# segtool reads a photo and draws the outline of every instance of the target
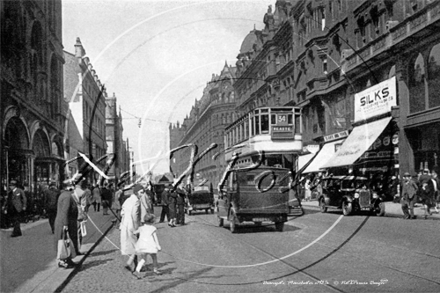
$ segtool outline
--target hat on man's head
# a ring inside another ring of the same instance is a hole
[[[133,193],[137,194],[139,191],[144,189],[142,185],[138,184],[135,184],[133,187]]]
[[[17,181],[15,180],[11,180],[10,183],[11,186],[16,186],[17,185]]]
[[[411,177],[410,173],[409,172],[405,172],[403,175],[403,177]]]

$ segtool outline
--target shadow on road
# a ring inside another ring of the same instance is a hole
[[[114,249],[112,250],[103,251],[97,252],[93,252],[88,256],[90,257],[94,257],[110,254],[115,252],[116,251],[118,250]]]
[[[152,293],[164,292],[177,286],[183,283],[185,283],[208,272],[213,269],[211,268],[205,268],[198,271],[192,273],[188,273],[187,277],[185,278],[181,277],[177,277],[172,279],[166,280],[169,281],[173,281],[169,284],[161,287],[153,291],[149,292]],[[163,280],[162,280],[158,278],[153,280],[151,279],[150,278],[149,282],[154,283],[158,282],[159,283],[163,283]],[[205,278],[216,278],[212,276],[211,276]],[[217,279],[218,278],[223,277],[218,275]]]
[[[93,267],[102,265],[108,262],[113,261],[113,259],[107,259],[103,260],[100,260],[92,261],[85,263],[83,263],[78,271],[78,272],[83,271],[84,271]]]

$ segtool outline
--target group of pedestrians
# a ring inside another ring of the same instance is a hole
[[[432,215],[432,208],[439,214],[440,202],[440,195],[439,191],[440,185],[440,180],[438,176],[440,169],[438,166],[434,166],[431,171],[426,168],[418,174],[417,179],[412,177],[409,172],[405,172],[403,176],[403,180],[401,184],[401,205],[404,216],[404,219],[416,219],[414,212],[414,207],[419,201],[424,207],[424,218],[426,219]]]
[[[162,210],[159,222],[161,223],[165,221],[165,216],[167,219],[169,227],[175,227],[178,225],[185,225],[185,213],[184,209],[186,202],[187,193],[182,187],[174,188],[172,184],[169,184],[164,190],[161,195]]]

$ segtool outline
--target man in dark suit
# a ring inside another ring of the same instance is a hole
[[[167,188],[165,188],[161,195],[161,199],[162,209],[160,219],[161,224],[165,220],[165,216],[167,217],[167,221],[169,221],[170,220],[169,215],[169,208],[168,206],[169,202],[169,198],[170,188],[172,188],[172,187],[171,183]]]
[[[60,192],[57,188],[55,183],[51,183],[48,189],[44,191],[44,205],[48,218],[52,233],[53,235],[54,231],[54,225],[57,211],[57,207],[58,199]]]
[[[413,181],[409,172],[405,172],[403,175],[403,180],[401,184],[401,207],[404,214],[404,219],[415,219],[416,217],[414,214],[414,205],[417,200],[417,196],[418,188],[417,184]]]
[[[14,179],[10,183],[10,192],[8,198],[8,207],[7,212],[9,213],[13,223],[14,223],[14,228],[11,237],[17,237],[22,235],[20,224],[23,212],[26,211],[27,203],[27,199],[23,190],[17,187],[17,183]]]

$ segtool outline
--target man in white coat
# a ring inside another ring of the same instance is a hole
[[[121,214],[122,218],[120,226],[121,240],[121,251],[122,255],[128,255],[129,258],[125,266],[125,268],[131,272],[135,271],[133,265],[136,254],[135,249],[135,245],[137,241],[137,236],[133,232],[139,228],[140,222],[140,195],[139,191],[144,189],[140,184],[135,184],[132,189],[132,193],[122,206]]]

